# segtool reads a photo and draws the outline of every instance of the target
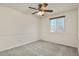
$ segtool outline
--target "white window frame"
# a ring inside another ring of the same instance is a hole
[[[51,20],[64,17],[64,30],[62,32],[66,31],[65,30],[65,16],[60,16],[58,17],[50,18],[49,21],[50,24],[50,20]],[[50,32],[54,32],[52,33],[57,32],[57,28],[56,27],[56,31],[52,31],[51,27],[51,23],[50,26]],[[56,25],[57,25],[57,24],[56,23]],[[60,31],[59,30],[59,32],[60,32]]]

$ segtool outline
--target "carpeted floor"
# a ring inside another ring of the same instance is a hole
[[[28,44],[18,47],[11,49],[1,52],[0,51],[0,56],[77,56],[78,55],[78,51],[77,48],[70,47],[58,44],[45,41],[41,40]]]

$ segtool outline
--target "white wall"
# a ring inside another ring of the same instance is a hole
[[[13,9],[11,9],[7,7],[1,7],[0,5],[0,51],[15,47],[25,44],[31,42],[35,41],[39,39],[38,34],[38,20],[32,16],[31,15],[27,15]]]
[[[77,47],[77,10],[74,10],[70,11],[59,14],[56,15],[56,14],[46,18],[41,19],[40,24],[40,29],[41,27],[40,31],[41,29],[40,33],[41,33],[40,39],[49,41],[54,42],[60,44],[67,45],[68,46]],[[65,31],[62,33],[51,33],[50,30],[49,22],[49,18],[51,18],[59,16],[63,16],[63,15],[67,16],[65,18]]]
[[[79,4],[78,6],[78,56],[79,54]]]

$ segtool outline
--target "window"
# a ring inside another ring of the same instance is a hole
[[[50,18],[50,22],[51,32],[64,32],[64,17],[66,16],[62,16],[60,17]]]

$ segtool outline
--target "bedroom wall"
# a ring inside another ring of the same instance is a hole
[[[38,26],[38,20],[35,18],[33,16],[22,13],[13,9],[7,8],[9,7],[4,7],[0,6],[0,51],[8,49],[22,45],[32,42],[39,40],[38,32],[39,34],[38,29],[39,29]]]
[[[56,43],[69,46],[76,47],[77,47],[77,17],[78,19],[77,14],[77,9],[76,9],[74,10],[73,10],[66,12],[58,14],[53,15],[49,17],[44,18],[40,20],[40,29],[41,27],[40,32],[41,34],[40,39],[43,40],[44,40]],[[49,19],[50,18],[57,17],[58,16],[62,16],[63,15],[67,16],[65,18],[65,31],[62,33],[58,32],[60,33],[56,32],[53,32],[55,33],[51,32],[50,33]]]
[[[79,4],[78,6],[78,56],[79,54]]]

